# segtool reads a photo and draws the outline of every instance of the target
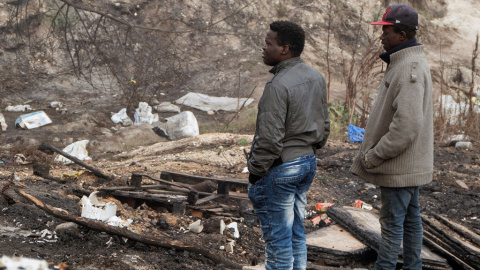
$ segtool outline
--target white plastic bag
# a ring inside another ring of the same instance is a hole
[[[135,120],[134,124],[137,125],[147,124],[151,124],[159,121],[159,117],[158,114],[152,114],[152,107],[147,104],[149,103],[144,102],[140,102],[138,107],[135,112],[134,116]]]
[[[64,148],[63,151],[64,152],[73,156],[79,159],[80,160],[91,160],[91,159],[88,155],[88,150],[87,152],[86,145],[88,144],[89,140],[82,140],[73,143]],[[61,162],[68,164],[73,163],[71,160],[61,155],[57,155],[57,156],[54,161]]]
[[[126,108],[122,108],[118,113],[112,113],[111,119],[115,124],[120,123],[124,126],[129,126],[133,124],[132,120],[130,118],[127,114],[126,112]]]

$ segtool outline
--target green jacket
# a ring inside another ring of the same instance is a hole
[[[269,71],[275,75],[267,83],[258,105],[258,112],[256,126],[256,130],[251,149],[248,165],[249,172],[255,175],[262,176],[267,174],[274,161],[281,157],[281,161],[286,162],[296,158],[314,153],[316,149],[323,147],[328,137],[330,128],[330,122],[328,114],[326,84],[322,75],[315,69],[307,65],[298,56],[281,62]]]
[[[369,116],[365,130],[364,138],[358,155],[354,160],[350,171],[355,174],[376,185],[387,187],[403,187],[424,185],[432,181],[433,173],[433,115],[432,84],[429,65],[425,57],[423,44],[403,49],[390,55],[390,61],[379,89],[378,95]]]

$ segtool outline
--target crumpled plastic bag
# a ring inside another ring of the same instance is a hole
[[[73,156],[79,159],[80,160],[91,160],[91,159],[88,155],[88,150],[87,152],[86,145],[88,144],[89,140],[82,140],[73,143],[64,148],[63,151],[64,152]],[[67,164],[74,163],[71,160],[61,155],[57,155],[55,159],[55,161],[60,162]]]
[[[133,122],[127,114],[126,109],[127,108],[123,108],[117,113],[112,113],[111,119],[115,124],[120,123],[124,126],[128,126],[133,125]]]
[[[140,102],[138,107],[135,112],[134,116],[135,120],[134,124],[137,125],[147,124],[151,124],[159,121],[159,117],[158,114],[152,114],[152,107],[147,104],[149,103],[144,102]]]

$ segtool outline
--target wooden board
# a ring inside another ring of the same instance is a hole
[[[353,207],[348,207],[332,207],[327,210],[328,216],[341,225],[354,235],[358,239],[371,248],[378,251],[379,245],[381,238],[381,227],[379,221],[379,215],[377,211],[373,210],[366,210]],[[423,261],[423,269],[451,269],[447,262],[447,260],[433,252],[423,244],[421,256]],[[399,261],[402,262],[401,250],[399,256]]]
[[[366,262],[374,260],[376,255],[375,251],[367,246],[357,239],[349,232],[338,224],[334,224],[315,231],[311,232],[306,235],[306,241],[308,253],[308,259],[311,261],[317,261],[321,260],[326,264],[332,266],[345,266],[355,262]]]

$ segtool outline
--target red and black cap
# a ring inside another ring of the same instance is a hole
[[[382,17],[381,21],[371,23],[371,25],[391,25],[400,24],[412,27],[416,30],[418,29],[418,13],[410,7],[406,5],[402,4],[396,4],[388,7]]]

